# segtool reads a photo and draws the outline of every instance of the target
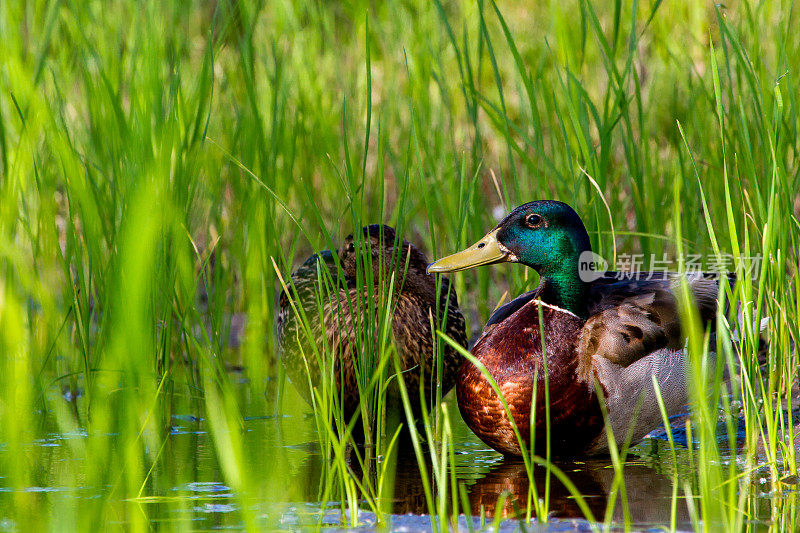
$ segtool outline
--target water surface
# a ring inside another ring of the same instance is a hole
[[[259,527],[286,529],[311,527],[372,529],[378,526],[399,530],[428,529],[431,525],[422,476],[410,440],[400,439],[395,457],[378,459],[394,463],[393,488],[380,499],[381,520],[365,501],[360,501],[358,517],[342,506],[337,487],[325,492],[324,463],[310,409],[287,391],[280,409],[261,396],[254,397],[244,380],[239,386],[239,402],[244,415],[242,437],[247,459],[247,475],[264,482],[263,494],[241,500],[228,485],[206,421],[196,412],[175,412],[171,417],[171,427],[158,464],[138,498],[120,498],[121,491],[108,486],[71,486],[64,483],[63,469],[81,470],[71,446],[87,440],[87,432],[51,433],[28,444],[43,459],[36,483],[23,489],[30,493],[45,493],[55,508],[71,500],[79,510],[81,501],[117,497],[120,505],[134,506],[152,526],[182,523],[192,529],[238,529],[244,527],[242,505]],[[674,460],[662,430],[631,449],[624,465],[624,492],[615,483],[615,471],[609,457],[554,462],[579,490],[594,518],[622,527],[626,522],[638,529],[673,525],[679,529],[693,529],[692,513],[700,501],[686,496],[686,488],[696,486],[685,437],[684,420],[674,422],[675,437],[682,444]],[[453,396],[446,400],[454,430],[452,470],[465,491],[459,507],[469,506],[470,517],[461,516],[459,529],[487,528],[496,520],[501,530],[519,528],[514,517],[524,517],[531,486],[523,462],[502,457],[477,439],[462,422]],[[573,495],[556,477],[537,466],[533,480],[538,498],[547,500],[549,522],[538,526],[547,530],[590,529],[584,513]],[[764,483],[764,491],[750,507],[750,528],[758,529],[769,527],[782,500],[796,495],[796,485],[789,479],[781,495],[769,490],[767,459],[759,456],[756,469],[747,474],[754,484]],[[348,464],[354,478],[375,480],[351,457]],[[1,516],[0,530],[19,529],[10,516]],[[745,460],[741,454],[723,456],[721,463]],[[7,494],[15,489],[1,488]],[[0,455],[9,453],[1,447]]]

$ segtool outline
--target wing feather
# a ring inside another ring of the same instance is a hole
[[[680,324],[678,304],[674,292],[681,282],[681,274],[671,273],[643,273],[625,280],[615,273],[610,273],[594,282],[591,288],[589,306],[590,316],[580,334],[578,344],[579,361],[579,377],[590,380],[593,357],[602,357],[621,366],[625,367],[662,348],[679,349],[685,344]],[[687,275],[687,280],[702,320],[712,324],[717,311],[718,280],[713,276],[697,273]]]

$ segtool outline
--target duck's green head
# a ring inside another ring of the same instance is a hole
[[[518,262],[533,268],[545,279],[550,298],[554,304],[573,310],[578,310],[581,298],[585,296],[585,283],[579,277],[579,260],[582,253],[591,249],[589,238],[584,225],[577,213],[568,205],[560,201],[544,200],[527,203],[516,208],[479,241],[465,250],[441,259],[429,265],[428,272],[449,272],[463,270],[478,266],[503,262]]]

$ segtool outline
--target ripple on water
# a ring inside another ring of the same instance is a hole
[[[193,507],[193,511],[201,513],[210,514],[222,513],[224,514],[234,512],[239,509],[236,506],[232,504],[210,503],[206,503],[201,506],[197,506]]]
[[[232,497],[232,489],[224,484],[215,481],[203,482],[192,482],[179,486],[173,488],[174,491],[181,491],[201,493],[207,494],[213,492],[215,496],[224,497]]]
[[[382,531],[401,532],[431,531],[432,527],[431,515],[426,514],[385,514],[381,522],[373,512],[359,510],[356,521],[349,510],[344,512],[330,509],[323,511],[318,507],[308,504],[288,507],[279,521],[280,527],[298,529],[323,525],[322,531],[374,531],[378,526]],[[504,532],[516,532],[522,530],[523,522],[513,519],[502,519],[495,523],[474,516],[468,517],[462,514],[458,519],[457,531],[478,530],[488,530]],[[571,519],[565,520],[551,519],[546,523],[540,523],[534,520],[524,525],[541,532],[554,532],[569,531],[582,532],[596,530],[592,523],[582,519]]]

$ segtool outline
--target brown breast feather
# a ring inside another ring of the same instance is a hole
[[[503,393],[513,417],[526,444],[530,446],[531,424],[531,406],[534,390],[537,398],[533,417],[536,453],[544,454],[546,438],[545,368],[540,335],[538,300],[532,300],[484,333],[473,349],[473,353],[486,367]],[[576,380],[577,367],[576,344],[583,323],[576,315],[542,305],[550,405],[551,452],[555,455],[568,455],[584,451],[599,434],[603,425],[602,417],[592,386]],[[467,361],[461,367],[457,384],[458,400],[462,415],[469,427],[485,442],[503,454],[518,455],[520,451],[519,444],[500,400],[478,368]]]

